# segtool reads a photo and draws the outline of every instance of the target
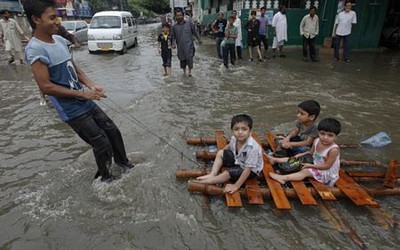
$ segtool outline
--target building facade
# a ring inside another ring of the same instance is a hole
[[[345,0],[245,0],[198,0],[201,11],[199,11],[199,20],[204,24],[210,24],[215,20],[217,12],[223,11],[227,17],[233,9],[237,10],[240,15],[243,25],[248,21],[250,10],[259,10],[262,5],[266,7],[268,13],[272,15],[277,12],[280,5],[284,3],[287,7],[288,33],[288,44],[295,45],[302,45],[302,39],[299,33],[299,25],[303,16],[307,14],[310,6],[316,6],[318,10],[318,14],[320,21],[320,33],[317,39],[317,43],[322,45],[326,39],[332,36],[332,33],[336,14],[342,10],[344,5]],[[352,48],[377,48],[382,34],[382,29],[390,0],[353,0],[353,9],[357,14],[357,24],[353,27],[352,34]],[[245,36],[248,35],[244,33],[244,42],[246,41]],[[269,29],[271,37],[271,29]]]
[[[0,0],[0,10],[8,10],[14,12],[19,12],[19,14],[22,10],[19,0]]]
[[[87,0],[56,0],[56,1],[58,8],[58,15],[64,19],[86,18],[90,18],[93,16],[92,15],[89,3]]]

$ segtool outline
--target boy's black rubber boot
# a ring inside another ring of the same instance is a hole
[[[129,163],[121,164],[117,163],[117,165],[121,167],[121,171],[124,173],[125,173],[129,170],[135,167],[134,166],[131,162],[127,162]]]
[[[110,174],[106,175],[101,177],[101,182],[111,183],[113,181],[117,179],[114,175]]]

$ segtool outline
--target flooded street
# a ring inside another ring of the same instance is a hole
[[[140,26],[139,46],[131,49],[123,56],[112,54],[89,54],[86,45],[72,53],[75,61],[92,80],[105,88],[108,97],[98,103],[119,127],[124,137],[126,149],[136,167],[110,184],[92,181],[96,168],[91,148],[82,141],[67,124],[61,122],[55,110],[50,106],[39,106],[39,95],[28,65],[6,65],[2,51],[0,66],[0,89],[3,97],[0,106],[0,225],[0,249],[224,249],[357,249],[348,232],[340,232],[325,216],[320,206],[303,206],[298,199],[290,200],[293,208],[289,211],[278,211],[269,198],[267,204],[254,206],[245,201],[243,208],[226,208],[224,197],[211,197],[209,204],[204,204],[204,195],[188,193],[186,180],[176,179],[174,174],[177,169],[197,169],[203,164],[192,161],[200,147],[186,145],[186,136],[213,137],[215,129],[222,129],[230,136],[230,119],[234,114],[246,113],[253,117],[255,131],[261,134],[267,129],[277,132],[288,132],[296,118],[297,105],[303,100],[314,99],[322,105],[320,118],[335,117],[342,123],[342,132],[339,137],[339,143],[357,143],[381,131],[388,132],[393,143],[381,149],[343,149],[342,159],[375,160],[387,163],[391,159],[400,159],[400,84],[400,51],[370,52],[352,52],[352,63],[333,62],[331,52],[320,50],[320,63],[303,63],[300,48],[287,49],[287,58],[279,58],[261,63],[247,61],[248,55],[246,50],[243,61],[227,71],[217,59],[213,41],[206,39],[203,45],[196,47],[193,77],[183,77],[175,52],[171,78],[162,77],[161,57],[157,54],[156,41],[159,25]],[[396,249],[400,242],[399,229],[385,229],[365,207],[356,207],[348,198],[329,204],[354,230],[368,249]],[[398,218],[400,203],[399,196],[376,197],[385,211]]]

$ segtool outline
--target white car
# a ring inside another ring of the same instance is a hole
[[[67,31],[75,36],[80,43],[87,43],[88,39],[88,24],[84,21],[63,21],[62,20],[61,25],[66,28]]]
[[[137,46],[137,23],[130,12],[120,11],[102,11],[104,12],[99,12],[94,15],[89,26],[88,37],[88,47],[89,53],[104,51],[114,51],[123,54],[127,53],[128,48]]]

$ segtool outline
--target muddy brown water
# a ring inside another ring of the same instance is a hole
[[[260,133],[267,129],[277,132],[284,132],[291,128],[296,117],[296,105],[306,99],[315,99],[323,105],[320,118],[334,117],[342,121],[343,129],[339,139],[340,143],[356,143],[380,131],[388,132],[394,142],[383,149],[347,149],[342,151],[342,158],[386,161],[399,157],[400,87],[399,83],[400,53],[391,51],[377,52],[365,51],[352,53],[352,63],[332,62],[330,52],[321,51],[319,63],[304,63],[299,48],[288,48],[286,59],[279,58],[262,63],[242,61],[234,68],[226,71],[216,58],[212,40],[197,48],[193,78],[182,77],[177,58],[173,57],[172,78],[162,77],[161,59],[156,50],[157,25],[141,26],[138,46],[122,56],[111,54],[89,55],[86,47],[74,51],[74,59],[94,81],[104,86],[108,97],[99,103],[113,119],[123,133],[127,150],[136,167],[111,184],[92,182],[95,166],[91,151],[58,116],[51,106],[39,106],[37,89],[27,65],[5,65],[3,53],[0,68],[0,86],[2,94],[0,108],[0,163],[0,249],[306,249],[353,249],[357,247],[347,231],[341,232],[326,218],[320,207],[305,207],[297,200],[291,200],[292,211],[278,211],[270,200],[260,207],[246,204],[241,208],[227,208],[223,197],[212,197],[207,206],[202,195],[188,193],[186,180],[176,180],[174,173],[177,169],[189,169],[200,167],[189,159],[195,159],[195,153],[200,147],[186,145],[185,136],[213,136],[215,129],[222,129],[230,136],[229,123],[233,114],[246,113],[254,118],[254,130]],[[368,249],[395,249],[400,242],[398,229],[386,229],[375,220],[368,209],[357,207],[345,198],[330,204],[356,233]],[[377,200],[389,214],[399,217],[399,197],[378,197]]]

